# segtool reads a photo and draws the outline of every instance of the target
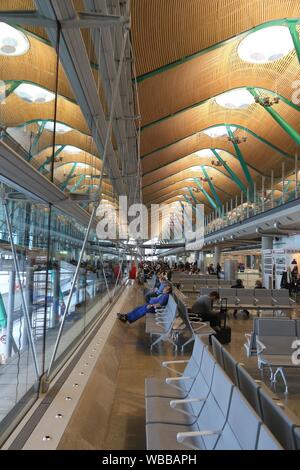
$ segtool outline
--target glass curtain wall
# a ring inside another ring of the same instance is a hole
[[[64,315],[87,227],[91,207],[90,196],[98,190],[102,161],[58,58],[61,39],[57,35],[57,50],[51,46],[44,31],[12,26],[0,23],[0,156],[3,149],[14,152],[12,158],[23,159],[38,172],[39,186],[45,185],[45,181],[51,182],[50,192],[58,189],[68,197],[72,196],[68,203],[73,211],[62,211],[48,202],[47,198],[41,199],[33,188],[31,193],[22,189],[22,174],[16,170],[15,180],[8,180],[0,159],[0,185],[1,189],[0,212],[0,441],[6,437],[11,425],[21,418],[26,409],[37,397],[41,379],[48,370]],[[103,309],[117,294],[127,275],[126,253],[124,249],[113,244],[108,245],[97,239],[94,225],[91,230],[82,260],[54,362],[53,373],[65,362],[69,354],[86,336],[91,325],[103,315]],[[110,180],[106,176],[102,188],[102,198],[114,203],[115,195]],[[78,212],[78,218],[71,215]],[[76,203],[73,196],[78,196]]]

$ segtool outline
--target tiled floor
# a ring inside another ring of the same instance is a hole
[[[161,361],[175,359],[170,345],[164,344],[151,355],[149,348],[149,337],[145,333],[145,321],[142,319],[129,326],[117,321],[104,351],[104,360],[100,358],[99,362],[79,405],[67,428],[59,447],[61,449],[111,449],[130,450],[145,449],[145,420],[144,379],[151,376],[162,377],[166,376],[166,370],[161,367]],[[239,362],[243,362],[251,374],[257,378],[261,378],[260,373],[257,369],[257,363],[256,358],[247,359],[243,346],[246,332],[250,332],[252,327],[252,319],[231,319],[232,335],[232,343],[227,346],[231,353]],[[280,396],[293,411],[300,415],[300,372],[287,373],[289,377],[290,393],[287,399],[283,393],[283,386],[279,381],[276,391]],[[134,287],[128,291],[128,309],[144,301],[140,288]],[[111,376],[109,386],[107,376]],[[192,350],[187,348],[186,355]]]

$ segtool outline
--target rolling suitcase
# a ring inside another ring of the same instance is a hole
[[[220,326],[215,327],[216,334],[215,335],[221,344],[229,344],[231,341],[231,329],[227,324],[227,299],[222,299],[221,303],[220,314]],[[223,321],[223,326],[222,324]]]

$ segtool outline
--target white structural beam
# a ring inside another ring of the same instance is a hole
[[[76,16],[72,19],[63,21],[60,24],[61,28],[91,28],[108,27],[116,25],[122,25],[129,24],[129,20],[128,18],[115,15],[105,15],[98,13],[93,14],[85,12],[77,12]],[[0,17],[1,21],[11,24],[16,24],[30,26],[35,26],[57,28],[57,21],[44,17],[34,10],[23,11],[15,10],[10,10],[8,11],[0,11]]]
[[[76,100],[82,111],[94,139],[100,155],[103,155],[104,145],[107,129],[107,123],[99,96],[86,49],[80,30],[76,29],[62,29],[60,40],[59,57],[74,93]],[[56,20],[60,23],[64,21],[73,20],[76,16],[76,11],[72,1],[68,0],[34,0],[39,14],[52,20]],[[115,189],[120,194],[126,194],[126,188],[122,180],[118,159],[111,141],[109,143],[107,157],[107,172],[111,178]],[[57,37],[57,31],[51,28],[46,28],[50,40],[54,47],[56,47]]]
[[[130,44],[127,42],[124,63],[121,76],[120,84],[116,99],[116,117],[113,123],[113,128],[119,151],[122,161],[122,174],[127,183],[130,201],[132,201],[135,192],[135,188],[138,183],[137,148],[136,141],[137,143],[135,122],[133,118],[135,113],[132,82],[131,75],[131,55]],[[112,96],[112,88],[117,72],[118,65],[122,44],[122,30],[119,28],[109,29],[107,28],[100,31],[95,30],[91,33],[96,53],[100,58],[99,65],[99,72],[101,75],[107,102],[110,107]],[[107,16],[127,17],[127,12],[125,11],[123,16],[120,10],[118,1],[118,11],[111,14],[108,9],[106,0],[85,0],[85,7],[92,14],[99,14],[100,11]],[[132,175],[135,175],[135,180],[132,179]],[[123,7],[126,8],[126,2]]]

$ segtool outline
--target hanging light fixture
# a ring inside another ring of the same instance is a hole
[[[243,109],[247,108],[255,103],[255,99],[251,94],[246,88],[241,88],[233,90],[224,93],[216,97],[215,100],[218,105],[225,108],[234,109]]]
[[[25,101],[32,103],[45,103],[53,101],[55,98],[55,94],[35,84],[22,83],[13,91],[17,96]]]
[[[222,125],[218,126],[217,126],[209,128],[205,130],[202,132],[212,138],[223,137],[228,136],[228,134],[226,126]],[[231,131],[234,132],[237,130],[237,127],[231,126],[230,127]]]
[[[5,23],[0,22],[0,55],[7,56],[19,56],[23,55],[27,53],[30,47],[30,43],[26,35],[17,29]]]
[[[270,63],[281,59],[294,50],[294,43],[288,27],[284,26],[271,26],[259,30],[253,33],[248,34],[241,42],[238,48],[238,55],[243,61],[251,63]]]

